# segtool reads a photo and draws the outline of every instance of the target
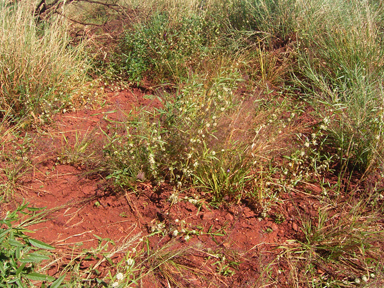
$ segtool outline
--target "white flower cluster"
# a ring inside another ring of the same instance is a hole
[[[124,277],[123,273],[117,273],[116,275],[116,279],[117,281],[112,284],[112,287],[117,287],[119,286],[119,282],[123,280],[124,278]]]

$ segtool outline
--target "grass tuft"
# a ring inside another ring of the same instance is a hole
[[[82,50],[82,46],[71,47],[66,22],[58,16],[39,22],[34,16],[35,1],[29,0],[15,3],[1,2],[0,7],[0,80],[1,84],[0,91],[0,102],[1,118],[10,109],[10,117],[20,119],[25,116],[40,124],[39,118],[44,123],[45,115],[51,114],[55,111],[71,106],[71,93],[84,83],[87,66]]]

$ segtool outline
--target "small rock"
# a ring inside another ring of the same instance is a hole
[[[204,214],[203,213],[202,218],[204,220],[211,220],[215,217],[215,213],[213,212],[208,212]]]
[[[232,214],[228,213],[227,213],[225,217],[225,219],[232,222],[234,218],[233,218]]]
[[[223,242],[223,246],[228,249],[232,246],[231,245],[229,242],[225,242],[224,244]]]
[[[292,225],[292,229],[297,232],[298,230],[298,225],[297,224],[293,222]]]
[[[245,217],[248,218],[254,217],[255,215],[255,213],[247,207],[246,207],[243,212]]]

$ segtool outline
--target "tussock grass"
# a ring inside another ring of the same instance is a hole
[[[301,83],[307,91],[307,95],[319,103],[325,103],[332,120],[329,131],[330,138],[340,149],[340,157],[359,170],[364,171],[383,165],[382,158],[383,141],[382,137],[383,121],[383,96],[382,92],[383,66],[382,60],[384,51],[380,29],[381,23],[382,8],[372,5],[366,1],[312,1],[298,23],[300,45],[301,43],[299,68],[306,78]],[[324,112],[323,118],[329,119]]]
[[[82,50],[82,46],[71,47],[66,24],[59,16],[40,22],[34,16],[34,8],[37,2],[29,0],[10,4],[0,3],[0,79],[1,84],[0,95],[0,107],[2,117],[9,108],[12,112],[10,116],[17,118],[27,116],[36,120],[40,117],[42,121],[47,119],[45,115],[50,115],[55,111],[71,105],[71,93],[84,83],[87,66]]]
[[[372,281],[381,274],[380,259],[382,255],[377,244],[383,236],[383,228],[377,224],[378,213],[366,204],[367,200],[356,201],[352,199],[353,203],[340,203],[337,207],[331,203],[329,205],[323,204],[319,209],[316,217],[302,216],[302,226],[303,238],[298,241],[292,241],[280,247],[284,250],[280,256],[292,266],[291,281],[297,285],[305,285],[315,287],[320,287],[325,284],[334,287],[347,287],[351,285]],[[323,277],[316,277],[318,271],[323,271]]]

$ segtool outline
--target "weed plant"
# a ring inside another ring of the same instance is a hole
[[[215,30],[215,23],[207,21],[203,16],[198,14],[181,18],[180,21],[175,23],[170,12],[155,13],[147,23],[139,23],[134,26],[132,31],[127,32],[120,46],[122,57],[121,59],[123,71],[129,75],[131,81],[138,82],[151,71],[151,78],[155,78],[161,81],[168,81],[177,82],[187,78],[189,73],[197,68],[199,63],[213,55],[210,47],[213,46],[217,50]]]
[[[130,182],[147,179],[159,182],[167,181],[174,184],[180,188],[187,183],[192,183],[194,179],[210,191],[214,191],[214,197],[221,197],[233,185],[240,185],[247,174],[241,154],[234,154],[235,149],[241,151],[244,147],[233,148],[230,141],[219,142],[216,135],[219,121],[233,108],[236,101],[233,95],[233,91],[241,80],[236,70],[227,70],[210,79],[210,88],[206,90],[200,80],[192,77],[189,82],[174,99],[172,95],[163,95],[164,99],[163,106],[153,111],[141,111],[126,124],[125,133],[112,135],[104,149],[105,154],[110,158],[108,170],[113,172],[108,177],[113,179],[120,185],[125,185]],[[224,134],[219,137],[225,140]],[[215,172],[211,169],[220,169]]]
[[[9,109],[0,123],[0,132],[1,134],[0,141],[0,203],[3,201],[8,201],[15,197],[15,193],[21,185],[20,185],[19,180],[30,170],[31,166],[29,158],[29,153],[33,148],[31,137],[26,133],[21,137],[20,130],[24,129],[23,121],[20,121],[16,124],[12,125],[8,122],[10,113]]]
[[[239,47],[249,49],[250,44],[262,44],[271,49],[287,44],[291,40],[290,37],[293,36],[295,25],[295,1],[290,0],[276,1],[263,0],[257,1],[230,0],[224,1],[211,1],[205,6],[215,20],[220,20],[228,36],[231,36],[233,43],[226,43],[231,46],[237,44],[234,42],[241,42]]]
[[[56,280],[54,277],[39,273],[38,264],[45,260],[49,260],[51,254],[46,250],[52,250],[55,248],[29,236],[25,233],[30,232],[27,228],[28,222],[34,218],[33,214],[38,209],[29,207],[24,203],[15,210],[6,214],[4,218],[0,220],[0,256],[1,260],[0,269],[0,287],[35,287],[33,283],[40,282],[54,282],[51,287],[59,287],[64,279],[64,275]],[[20,221],[19,214],[21,213],[31,217],[22,221],[20,225],[16,223]]]
[[[207,1],[207,3],[199,3],[192,1],[185,4],[169,1],[168,6],[156,5],[155,11],[148,20],[137,24],[127,31],[118,51],[119,55],[113,66],[115,70],[125,72],[129,77],[131,81],[140,82],[144,76],[149,76],[153,80],[162,82],[166,81],[177,82],[183,81],[193,72],[197,73],[210,61],[218,57],[225,55],[230,58],[241,54],[244,58],[250,52],[249,58],[255,57],[261,59],[260,69],[266,69],[265,65],[270,66],[272,70],[276,63],[276,57],[268,57],[264,47],[271,47],[273,41],[278,42],[282,45],[288,41],[288,36],[291,32],[289,23],[295,14],[285,10],[292,9],[289,1],[285,1],[283,6],[271,1],[261,1],[257,3],[249,1]],[[194,7],[189,11],[184,11],[185,7]],[[274,73],[270,71],[266,72],[262,74]],[[172,3],[176,6],[169,7]]]

